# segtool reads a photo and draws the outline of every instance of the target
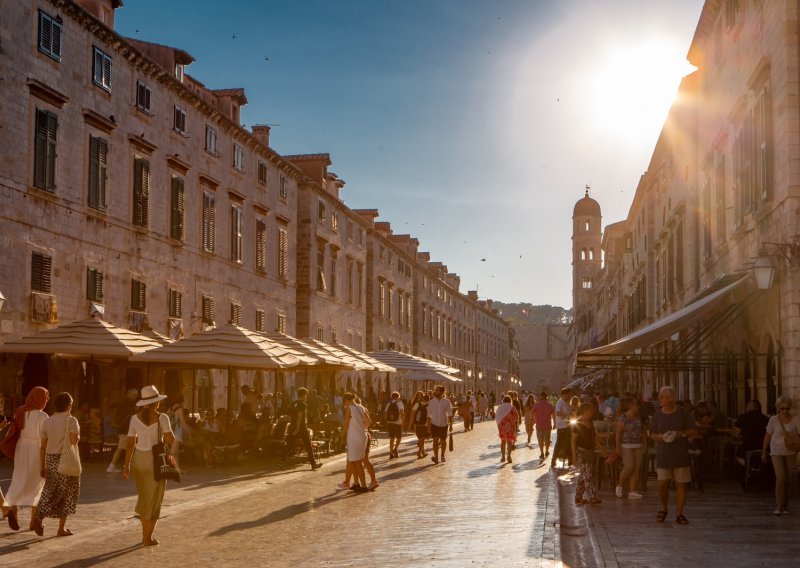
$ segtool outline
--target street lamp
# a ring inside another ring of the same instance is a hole
[[[769,257],[765,256],[760,256],[755,261],[752,268],[755,279],[759,290],[769,290],[773,281],[775,270]]]

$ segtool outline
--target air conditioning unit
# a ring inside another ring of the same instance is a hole
[[[31,292],[30,317],[31,322],[53,324],[58,322],[58,314],[56,297],[54,295]]]

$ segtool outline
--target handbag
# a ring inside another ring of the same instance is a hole
[[[153,458],[153,468],[155,481],[170,480],[181,482],[181,474],[176,465],[175,460],[173,455],[169,453],[169,445],[163,441],[163,434],[161,429],[160,420],[161,413],[158,416],[158,436],[157,443],[151,447]]]
[[[80,458],[77,446],[72,444],[70,439],[69,422],[69,416],[66,423],[66,431],[57,471],[60,474],[71,477],[76,477],[81,475],[82,469]]]
[[[0,442],[0,451],[10,459],[14,460],[15,451],[21,432],[14,421],[12,420],[6,430],[2,442]]]
[[[791,452],[795,453],[800,451],[800,435],[795,431],[787,431],[783,423],[778,419],[779,424],[780,424],[783,431],[784,443],[787,449]]]
[[[453,426],[451,421],[449,431],[449,450],[451,453],[454,449],[453,434]]]

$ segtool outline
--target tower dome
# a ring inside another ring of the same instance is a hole
[[[601,212],[599,203],[588,195],[588,189],[587,189],[583,198],[576,202],[573,213],[573,217],[582,216],[601,216]]]

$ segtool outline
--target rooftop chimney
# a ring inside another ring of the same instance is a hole
[[[252,128],[252,132],[256,139],[262,144],[266,147],[269,147],[269,143],[270,133],[271,128],[266,125],[254,125]]]

